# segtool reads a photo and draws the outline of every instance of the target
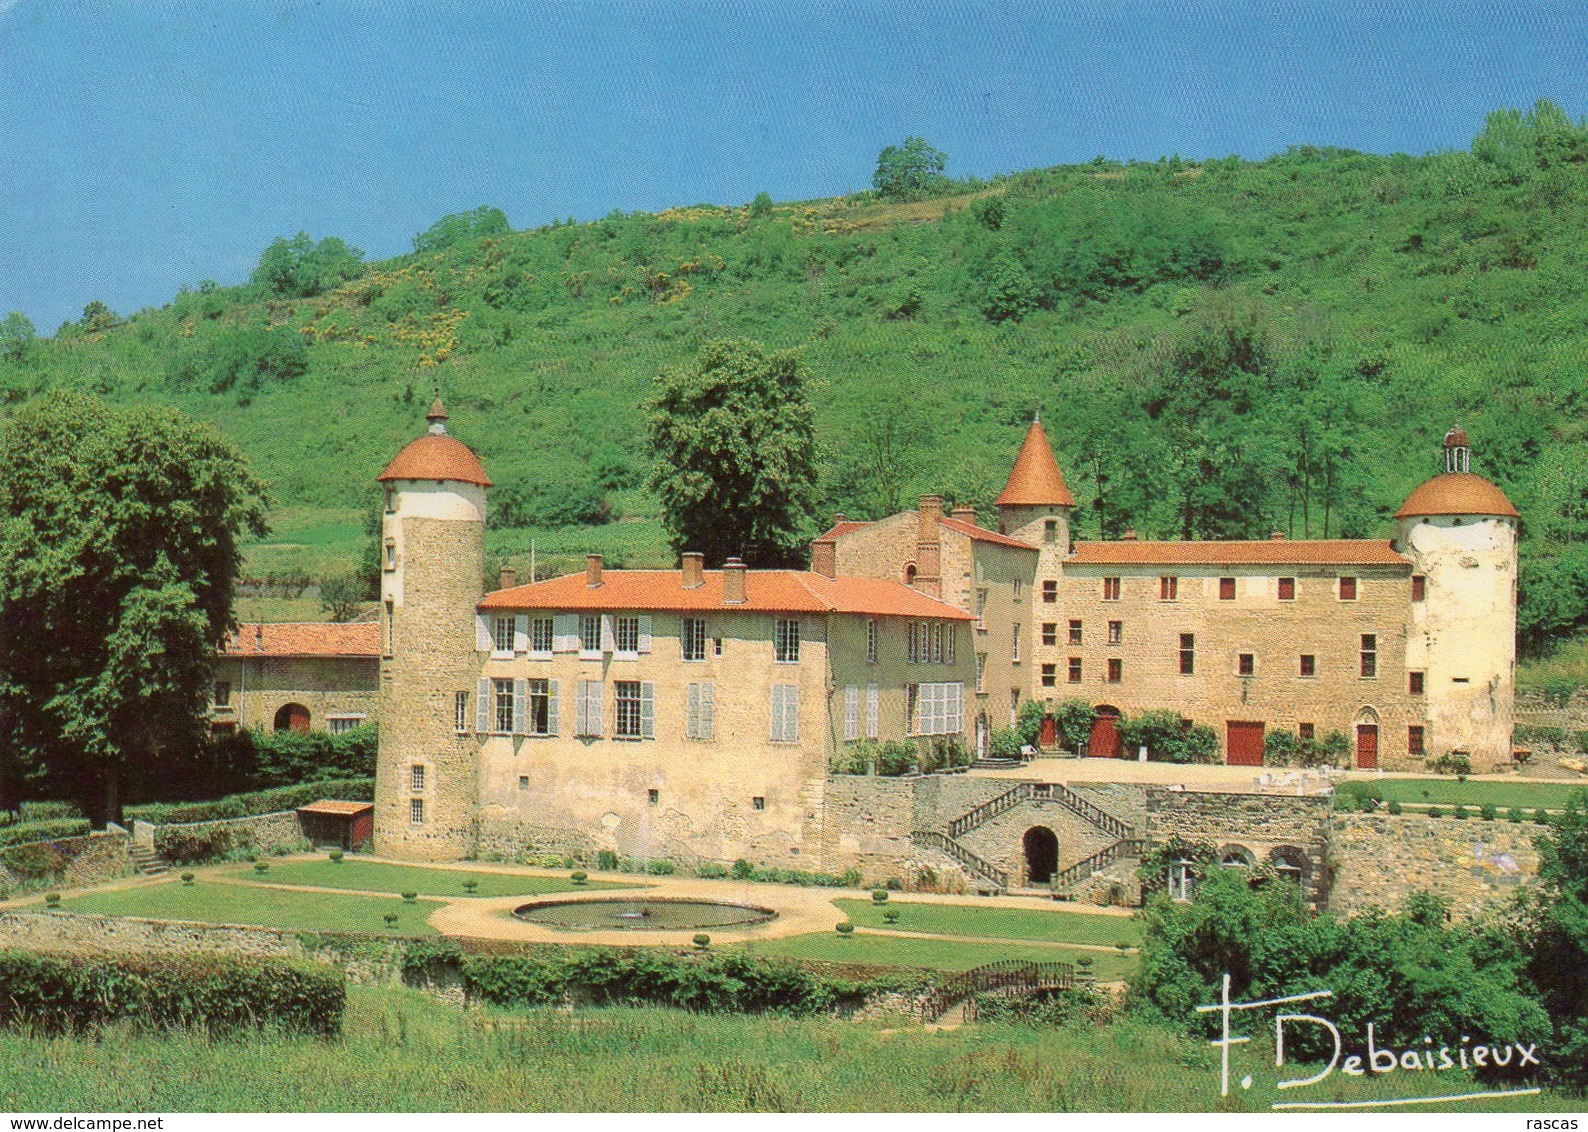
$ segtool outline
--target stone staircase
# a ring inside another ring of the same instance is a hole
[[[167,874],[172,868],[172,863],[151,849],[142,845],[130,844],[127,851],[138,873],[149,876],[157,876]]]

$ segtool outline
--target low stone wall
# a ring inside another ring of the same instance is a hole
[[[1329,908],[1349,915],[1375,906],[1393,910],[1403,907],[1408,896],[1417,891],[1430,891],[1450,901],[1453,915],[1469,916],[1537,876],[1538,854],[1533,842],[1541,827],[1505,821],[1461,820],[1412,815],[1338,813],[1332,819],[1331,836],[1336,876]]]
[[[859,868],[868,883],[879,883],[892,877],[907,882],[912,872],[911,859],[917,852],[909,837],[913,829],[926,828],[915,825],[916,795],[921,778],[840,775],[827,778],[824,794],[821,855],[822,871],[840,873],[850,868]]]
[[[1148,787],[1146,837],[1151,843],[1162,843],[1176,838],[1211,845],[1220,850],[1245,849],[1258,865],[1273,861],[1277,851],[1304,858],[1296,863],[1303,868],[1302,883],[1312,901],[1326,904],[1330,889],[1329,846],[1331,799],[1317,796],[1299,797],[1215,792],[1175,791],[1160,787]]]
[[[59,869],[33,876],[6,866],[4,853],[0,853],[0,887],[6,890],[36,888],[42,884],[54,887],[84,887],[99,884],[131,874],[134,870],[128,851],[129,835],[123,832],[94,832],[83,836],[8,847],[6,853],[21,850],[42,858],[53,854]]]
[[[304,840],[304,834],[296,811],[283,811],[275,813],[238,818],[186,823],[169,823],[155,828],[156,846],[161,831],[201,832],[216,829],[230,829],[246,836],[252,849],[263,854],[292,851]]]

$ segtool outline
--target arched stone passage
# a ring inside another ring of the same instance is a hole
[[[1237,844],[1229,844],[1219,849],[1219,861],[1223,867],[1253,868],[1256,862],[1255,855],[1245,847]]]
[[[1036,826],[1027,830],[1022,840],[1029,884],[1044,884],[1050,881],[1057,870],[1058,856],[1058,840],[1053,830],[1044,826]]]
[[[310,730],[310,712],[305,706],[297,703],[289,703],[282,706],[275,714],[273,728],[277,732],[287,731],[298,732],[306,732]]]

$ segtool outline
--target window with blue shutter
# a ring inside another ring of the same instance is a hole
[[[490,715],[491,685],[489,679],[482,678],[477,681],[475,723],[475,734],[483,736],[490,733]]]

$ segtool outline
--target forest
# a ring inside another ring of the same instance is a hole
[[[1439,466],[1439,438],[1457,422],[1473,437],[1473,469],[1499,483],[1523,514],[1522,647],[1536,654],[1588,626],[1588,466],[1581,404],[1588,381],[1588,127],[1542,101],[1529,111],[1495,110],[1467,151],[1391,156],[1303,146],[1263,159],[1095,161],[973,181],[933,177],[829,200],[690,206],[515,230],[490,206],[439,219],[406,256],[374,263],[333,235],[275,240],[246,284],[195,283],[162,307],[121,315],[96,300],[48,337],[13,313],[0,326],[0,404],[4,411],[71,389],[114,403],[156,401],[218,424],[268,484],[279,523],[352,568],[372,477],[418,429],[433,393],[445,397],[452,431],[479,451],[494,480],[491,554],[523,563],[535,538],[542,570],[569,565],[588,547],[630,566],[665,564],[642,407],[660,370],[693,360],[706,342],[731,336],[798,353],[811,378],[822,482],[808,532],[823,530],[834,511],[874,518],[931,491],[990,510],[1027,423],[1039,411],[1078,503],[1076,537],[1265,538],[1390,537],[1397,505]]]

